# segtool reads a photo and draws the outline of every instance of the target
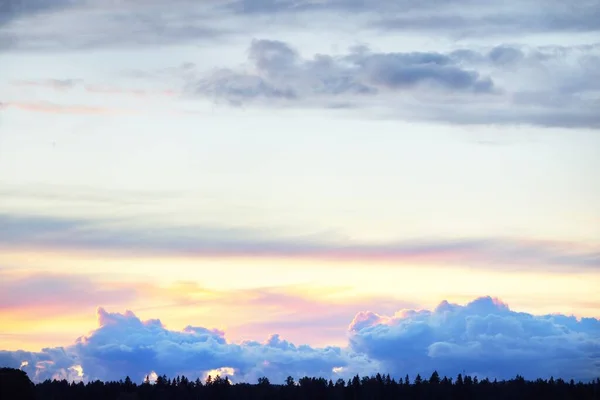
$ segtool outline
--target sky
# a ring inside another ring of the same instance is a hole
[[[35,382],[50,378],[87,381],[130,378],[141,382],[147,374],[227,375],[234,382],[321,376],[334,379],[381,372],[397,376],[466,373],[500,379],[516,376],[594,380],[600,371],[600,0],[449,1],[375,0],[169,0],[10,0],[0,2],[0,365],[24,369]]]

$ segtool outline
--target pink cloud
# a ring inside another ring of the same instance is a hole
[[[117,283],[103,284],[96,282],[90,277],[78,275],[53,274],[43,273],[32,274],[10,273],[0,269],[0,313],[8,313],[21,316],[21,318],[47,318],[53,316],[78,313],[83,309],[93,309],[99,304],[124,304],[132,301],[140,294],[135,286],[128,287]]]
[[[126,88],[108,85],[90,84],[86,84],[82,79],[46,79],[44,80],[20,80],[11,82],[12,85],[23,87],[35,87],[52,89],[58,91],[66,91],[81,87],[85,92],[97,94],[130,95],[139,97],[156,96],[161,96],[172,97],[179,93],[172,89],[150,89]]]
[[[177,92],[169,89],[159,90],[134,89],[130,88],[122,88],[106,86],[96,85],[84,85],[84,90],[90,93],[114,94],[121,95],[132,95],[140,97],[146,97],[152,95],[157,95],[171,97],[175,96]]]
[[[135,111],[122,109],[82,105],[64,105],[48,102],[5,102],[0,104],[0,110],[12,108],[23,111],[39,113],[58,114],[96,115],[105,115],[128,114],[135,113]]]

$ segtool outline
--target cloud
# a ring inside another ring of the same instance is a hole
[[[296,345],[273,333],[264,342],[246,341],[238,344],[227,341],[225,333],[218,330],[189,326],[180,331],[169,330],[157,319],[143,321],[130,311],[123,313],[111,313],[102,308],[97,309],[98,327],[69,346],[44,349],[40,352],[0,351],[0,365],[18,367],[26,362],[25,370],[34,380],[39,381],[52,377],[89,380],[100,379],[122,379],[126,374],[139,381],[151,371],[172,376],[182,374],[192,377],[205,375],[207,371],[229,371],[234,381],[254,381],[261,376],[267,376],[274,382],[283,382],[285,377],[320,376],[335,379],[339,377],[347,378],[357,373],[364,375],[379,372],[402,376],[406,374],[428,376],[436,369],[442,374],[453,376],[460,373],[509,379],[519,373],[527,378],[556,377],[586,380],[595,379],[600,373],[600,321],[592,318],[578,320],[564,315],[537,316],[512,311],[501,301],[487,297],[478,299],[464,306],[443,302],[433,311],[402,310],[390,318],[367,312],[359,313],[349,327],[349,347],[330,347],[316,348],[305,345]]]
[[[0,112],[4,109],[15,109],[29,112],[53,114],[65,114],[88,115],[114,115],[135,113],[135,111],[122,109],[97,106],[79,105],[65,105],[48,102],[0,102]]]
[[[97,304],[114,304],[129,301],[137,297],[134,288],[120,288],[113,285],[102,285],[85,276],[42,273],[32,274],[19,274],[0,269],[0,313],[4,311],[11,311],[31,318],[33,313],[38,317],[47,317],[52,314],[56,315],[75,310],[81,311],[82,308],[88,307],[95,308]]]
[[[163,200],[172,200],[182,193],[169,191],[147,190],[140,191],[130,190],[114,192],[104,190],[92,187],[65,185],[39,184],[34,187],[21,184],[17,184],[3,183],[0,189],[0,195],[5,199],[9,199],[24,203],[29,203],[33,201],[37,201],[48,204],[54,202],[104,204],[124,206],[129,205],[139,206],[140,204]]]
[[[526,0],[518,2],[489,1],[484,4],[471,0],[455,0],[441,3],[435,0],[416,1],[369,0],[237,0],[226,1],[208,0],[200,2],[189,0],[141,0],[133,2],[108,2],[101,0],[6,0],[0,3],[0,39],[4,49],[22,49],[35,50],[158,45],[188,43],[201,40],[210,40],[232,34],[255,34],[265,20],[279,23],[279,27],[326,27],[330,30],[349,24],[356,30],[377,29],[384,35],[392,31],[424,34],[430,37],[434,35],[456,39],[467,37],[485,38],[501,36],[521,37],[527,34],[562,34],[600,31],[600,0],[579,0],[576,6],[568,6],[560,0]]]
[[[130,88],[124,88],[107,85],[87,84],[82,79],[46,79],[42,80],[19,80],[11,82],[13,85],[21,87],[29,87],[46,88],[61,91],[66,91],[80,88],[87,93],[100,94],[123,95],[127,95],[139,97],[156,96],[164,96],[171,97],[177,94],[174,90],[167,89],[159,90],[154,90]]]
[[[45,80],[20,80],[12,82],[13,85],[24,87],[39,87],[50,88],[61,91],[68,90],[73,88],[80,84],[82,81],[78,79],[47,79]]]
[[[380,316],[373,313],[359,313],[349,327],[351,348],[381,362],[384,368],[397,375],[406,372],[428,374],[436,368],[441,374],[454,375],[462,372],[501,379],[505,379],[520,374],[527,378],[570,377],[578,379],[592,379],[600,374],[600,321],[593,318],[578,319],[562,315],[537,316],[513,311],[499,300],[484,296],[464,306],[443,302],[433,311],[404,310],[391,317]]]
[[[372,26],[385,30],[428,32],[432,34],[449,34],[455,37],[468,36],[488,37],[493,36],[544,33],[561,33],[596,32],[600,30],[600,2],[596,0],[588,0],[577,3],[577,7],[566,7],[564,3],[558,0],[547,1],[541,0],[529,0],[511,3],[495,0],[483,4],[469,0],[460,0],[441,4],[434,0],[429,0],[417,5],[407,1],[395,2],[394,6],[398,8],[405,6],[402,13],[389,13],[372,22]]]
[[[131,107],[126,108],[97,106],[89,105],[58,104],[53,102],[35,101],[6,101],[0,103],[0,112],[11,109],[25,112],[55,115],[70,115],[93,116],[137,115],[163,113],[172,115],[193,117],[199,115],[198,111],[163,107],[161,108],[146,109],[139,107],[135,108]],[[104,93],[130,94],[134,93],[120,92],[117,90],[113,91],[104,91]],[[170,96],[172,95],[167,91],[161,95]],[[100,93],[100,89],[95,89],[95,93]]]
[[[489,1],[484,4],[471,0],[456,0],[445,2],[426,0],[417,2],[409,0],[376,0],[372,1],[352,0],[233,0],[224,7],[244,16],[287,15],[304,13],[313,19],[331,20],[334,14],[346,18],[352,18],[358,27],[366,25],[385,30],[395,30],[407,32],[420,32],[426,34],[441,34],[461,37],[466,35],[489,36],[508,34],[546,33],[553,32],[592,32],[600,30],[600,2],[596,0],[587,0],[578,2],[577,7],[569,7],[560,1],[528,0],[517,2],[506,2],[498,0]]]
[[[174,282],[168,285],[138,278],[134,281],[124,281],[105,275],[90,275],[81,270],[76,273],[50,274],[42,270],[22,272],[17,269],[0,269],[0,317],[6,328],[0,336],[0,342],[13,349],[24,344],[30,348],[68,343],[75,335],[68,324],[76,319],[79,323],[86,321],[98,304],[114,307],[129,307],[140,313],[168,313],[171,324],[174,319],[180,323],[183,314],[197,321],[216,321],[221,326],[227,326],[229,337],[237,340],[262,337],[274,330],[292,340],[308,342],[314,344],[339,344],[344,337],[343,329],[359,307],[372,307],[392,313],[400,303],[408,307],[416,304],[382,297],[355,296],[347,293],[348,288],[319,289],[303,286],[291,286],[228,290],[207,289],[194,282]],[[59,336],[41,328],[45,326],[53,326],[61,330]]]
[[[550,46],[534,48],[512,45],[500,45],[480,51],[461,49],[445,52],[374,52],[365,46],[352,48],[346,54],[336,55],[317,54],[307,58],[289,44],[277,40],[252,40],[248,52],[248,65],[236,69],[222,68],[200,78],[189,78],[184,91],[191,94],[237,105],[251,104],[264,107],[337,108],[342,104],[346,108],[361,109],[364,113],[375,112],[378,117],[422,121],[435,121],[459,124],[525,124],[543,126],[600,128],[600,118],[596,111],[599,103],[598,66],[600,62],[600,47],[595,45],[568,47]]]
[[[274,40],[255,40],[250,46],[247,68],[224,66],[199,78],[187,76],[185,92],[238,105],[335,109],[353,112],[358,109],[374,117],[468,125],[527,125],[568,128],[600,129],[598,75],[600,60],[597,46],[589,45],[583,54],[568,56],[562,51],[551,54],[545,49],[524,49],[503,40],[522,41],[525,33],[545,33],[550,41],[559,33],[564,40],[566,32],[596,32],[600,30],[600,0],[585,0],[570,8],[559,1],[527,0],[512,4],[497,0],[483,4],[468,0],[457,0],[445,3],[429,0],[423,2],[378,0],[372,2],[331,0],[325,1],[234,0],[230,2],[177,0],[175,4],[161,0],[145,0],[113,4],[98,0],[58,1],[53,7],[40,0],[24,0],[18,12],[12,7],[0,28],[0,45],[6,49],[43,50],[154,46],[195,43],[202,40],[214,45],[218,38],[234,39],[259,35],[264,22],[275,19],[283,36],[296,26],[319,26],[331,32],[344,31],[349,23],[356,30],[377,28],[373,41],[377,44],[377,32],[386,36],[392,30],[457,39],[472,38],[487,41],[487,49],[463,49],[440,52],[375,52],[365,48],[356,48],[340,55],[317,54],[304,56],[289,44]],[[145,96],[149,92],[109,87],[87,87],[87,91]],[[29,105],[28,110],[49,108]]]
[[[132,2],[108,2],[101,0],[60,0],[56,1],[36,0],[9,0],[4,8],[0,22],[0,50],[8,51],[13,50],[43,51],[54,50],[81,50],[93,48],[136,47],[154,45],[180,44],[196,40],[213,39],[227,33],[225,24],[215,24],[214,2],[197,2],[186,0],[165,1],[147,0]]]
[[[41,13],[54,11],[67,8],[75,1],[69,0],[55,0],[51,1],[39,0],[3,0],[0,4],[0,27],[10,21],[24,16]]]
[[[204,96],[222,97],[234,103],[238,103],[258,98],[292,100],[318,97],[331,98],[335,96],[358,95],[372,95],[382,92],[396,92],[424,86],[433,89],[482,93],[489,93],[493,91],[493,83],[489,78],[481,77],[477,72],[459,67],[448,55],[437,53],[373,53],[365,48],[358,48],[343,56],[337,57],[318,54],[311,59],[302,59],[296,50],[284,42],[269,40],[253,40],[249,49],[250,71],[244,72],[225,69],[215,71],[212,76],[190,84],[189,91]]]
[[[591,269],[600,267],[600,250],[596,247],[572,243],[503,238],[459,239],[419,239],[377,244],[332,240],[328,237],[311,238],[278,234],[259,229],[205,226],[150,226],[131,226],[117,220],[93,220],[0,214],[0,246],[5,248],[48,249],[61,249],[116,254],[125,253],[138,256],[157,255],[180,255],[200,257],[262,257],[320,259],[351,262],[356,260],[387,263],[404,263],[476,265],[499,265],[505,268],[532,268],[570,270],[574,268]]]
[[[297,378],[306,375],[332,375],[332,368],[345,367],[352,371],[372,368],[373,363],[361,356],[336,347],[314,348],[305,345],[297,346],[283,340],[277,335],[272,335],[263,343],[247,341],[240,344],[228,343],[222,331],[190,326],[180,331],[167,330],[159,320],[142,321],[130,311],[121,314],[108,312],[100,307],[97,312],[98,328],[68,347],[45,349],[38,353],[26,352],[0,352],[0,365],[19,366],[24,360],[29,364],[23,369],[37,381],[56,376],[60,377],[66,375],[72,366],[81,366],[85,379],[122,379],[126,374],[139,381],[147,374],[153,371],[170,375],[185,374],[191,376],[201,376],[207,371],[223,368],[232,368],[235,372],[234,381],[255,381],[259,377],[265,375],[282,382],[289,374]]]

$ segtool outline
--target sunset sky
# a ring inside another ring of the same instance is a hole
[[[0,366],[23,367],[33,379],[142,379],[150,372],[199,376],[220,372],[238,381],[309,375],[332,377],[377,372],[430,374],[435,368],[450,375],[460,371],[500,378],[520,374],[585,379],[600,377],[600,87],[600,1],[476,1],[242,0],[220,1],[165,0],[12,0],[0,3]]]

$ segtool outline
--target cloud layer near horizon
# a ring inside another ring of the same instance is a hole
[[[359,312],[348,328],[349,342],[347,347],[314,348],[306,345],[295,345],[273,334],[264,342],[247,341],[240,343],[228,343],[224,332],[203,327],[188,326],[181,331],[167,329],[159,320],[142,321],[133,312],[111,313],[102,308],[97,308],[98,328],[66,347],[46,348],[40,352],[0,351],[0,366],[22,367],[36,381],[54,378],[74,380],[120,379],[127,375],[138,381],[151,372],[170,375],[204,376],[208,371],[219,370],[230,375],[234,382],[253,381],[265,375],[275,382],[281,382],[289,375],[298,378],[306,375],[333,378],[347,378],[355,374],[388,373],[399,376],[420,374],[426,376],[435,370],[450,376],[463,373],[502,379],[520,374],[528,378],[546,378],[550,376],[586,380],[600,376],[600,321],[593,318],[578,319],[563,315],[549,315],[539,316],[511,311],[507,305],[496,299],[484,296],[463,306],[443,302],[433,310],[402,310],[389,317],[369,312]]]

